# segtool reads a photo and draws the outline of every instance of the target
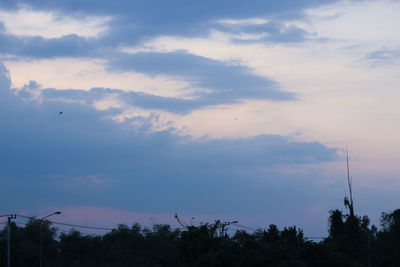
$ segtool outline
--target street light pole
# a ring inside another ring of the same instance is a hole
[[[10,267],[11,265],[11,219],[15,219],[16,218],[16,214],[9,214],[7,215],[1,215],[0,217],[8,217],[7,224],[7,230],[8,234],[7,239],[7,266]]]
[[[7,266],[9,267],[11,266],[10,261],[10,256],[11,256],[10,252],[10,248],[11,244],[10,245],[11,233],[11,217],[8,217],[8,232],[7,249]]]
[[[53,215],[58,215],[62,213],[59,211],[56,212],[54,212],[40,219],[40,267],[42,267],[42,225],[44,220],[49,217]]]
[[[367,233],[368,237],[367,235],[368,241],[368,267],[371,267],[371,253],[370,238],[370,231],[371,230],[367,229]]]

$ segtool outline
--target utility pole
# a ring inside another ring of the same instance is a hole
[[[10,247],[11,231],[11,217],[8,217],[8,232],[7,249],[7,266],[9,267],[11,266],[10,261]]]
[[[239,222],[237,221],[233,221],[229,222],[225,222],[221,223],[220,230],[220,235],[222,238],[225,234],[226,230],[226,226],[229,226],[231,224],[236,224]]]
[[[16,215],[15,214],[12,214],[8,215],[8,222],[7,226],[8,230],[7,247],[7,266],[10,267],[11,267],[11,219],[15,219],[16,217]]]
[[[40,220],[40,226],[39,224],[40,230],[39,230],[40,232],[40,239],[39,254],[39,266],[42,267],[42,220]]]
[[[370,239],[370,232],[367,228],[368,246],[368,267],[371,267],[371,254]]]

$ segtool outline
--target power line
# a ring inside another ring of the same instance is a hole
[[[67,226],[87,229],[96,230],[111,231],[116,229],[114,228],[100,227],[94,226],[90,226],[82,225],[67,223],[48,220],[49,222],[53,224]],[[238,228],[244,229],[255,232],[256,231],[263,230],[260,228],[256,229],[251,227],[236,223],[232,223],[230,224]],[[307,237],[303,237],[306,239],[324,239],[327,237],[317,236],[311,236]],[[17,214],[15,215],[17,216],[28,219],[36,219],[36,217]],[[178,220],[184,227],[177,228],[177,229],[181,230],[187,228],[187,225],[186,225],[179,220]],[[65,233],[69,233],[69,231],[61,230],[56,229],[56,231]],[[0,215],[0,217],[5,216],[10,216],[15,214],[8,214],[6,215]],[[80,232],[81,234],[88,235],[93,235],[95,234],[84,233]],[[230,230],[238,230],[236,229],[230,228]],[[18,222],[18,224],[23,224],[25,223]],[[175,214],[175,219],[177,216],[177,214]],[[1,224],[7,224],[5,223],[0,223]]]
[[[65,233],[67,234],[71,233],[72,230],[67,230],[56,228],[55,227],[55,232],[60,233]],[[98,236],[97,234],[84,232],[79,231],[78,230],[79,234],[86,236],[94,236],[92,237]],[[29,223],[24,222],[20,222],[14,221],[12,222],[18,225],[22,225],[25,226]],[[9,223],[5,222],[0,222],[0,225],[6,225]]]
[[[0,217],[7,217],[15,215],[16,214],[7,214],[3,215],[0,215]]]
[[[241,228],[253,231],[257,231],[259,229],[256,229],[246,226],[240,224],[234,223],[235,224],[231,224],[239,228]]]
[[[68,226],[80,228],[90,229],[95,230],[100,230],[111,231],[115,229],[115,228],[98,227],[92,226],[87,226],[74,224],[59,222],[49,220],[47,220],[53,224]],[[22,215],[17,214],[17,216],[24,218],[31,219],[36,219],[35,217]]]
[[[97,230],[101,230],[110,231],[115,230],[115,228],[108,228],[102,227],[88,226],[78,225],[74,224],[66,223],[51,221],[49,219],[49,223],[50,222],[53,224],[68,226],[81,228]]]
[[[17,224],[22,225],[26,225],[27,223],[20,222],[14,221],[11,222]],[[9,223],[5,222],[1,222],[0,224],[2,225],[6,225]]]
[[[242,228],[247,229],[253,231],[257,231],[257,229],[238,224],[231,224],[239,228]],[[81,228],[85,228],[98,230],[98,228],[103,229],[101,230],[108,229],[114,230],[110,228],[95,227],[85,226],[80,226]],[[326,238],[328,237],[318,236],[306,236],[305,239],[321,239],[321,240]],[[73,230],[65,230],[56,228],[55,231],[59,233],[64,233],[69,234]],[[99,235],[97,234],[96,234],[84,232],[79,231],[79,234],[87,236],[90,236],[95,237]],[[13,223],[26,226],[28,223],[13,221]],[[63,223],[55,223],[57,224],[69,226],[74,225],[74,226],[78,226],[78,225]],[[237,229],[231,228],[227,228],[227,230],[236,231],[237,231]],[[0,222],[0,225],[5,225],[8,223],[4,222]],[[186,228],[181,227],[182,228],[177,228],[175,229],[182,230],[187,228],[185,227]],[[27,217],[29,216],[24,216]]]
[[[235,223],[237,224],[231,224],[233,225],[240,228],[247,229],[253,231],[257,231],[261,229],[256,229],[246,226],[242,225]],[[306,236],[303,238],[308,239],[324,239],[328,237],[316,236]]]

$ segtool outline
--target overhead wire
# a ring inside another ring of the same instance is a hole
[[[236,224],[231,224],[234,226],[245,229],[253,231],[257,231],[261,229],[262,228],[256,229],[246,226],[235,223]],[[306,236],[303,238],[308,239],[324,239],[328,237],[316,236]]]
[[[115,229],[115,228],[98,227],[94,226],[88,226],[75,224],[59,222],[50,220],[46,220],[54,224],[68,226],[80,228],[90,229],[95,230],[100,230],[111,231]],[[36,217],[21,215],[17,214],[17,216],[24,218],[31,219],[36,219]]]
[[[95,230],[100,230],[111,231],[116,229],[114,228],[107,228],[103,227],[89,226],[79,225],[67,223],[58,222],[49,220],[49,222],[51,222],[53,224],[68,226],[80,228],[90,229]]]
[[[232,223],[233,226],[237,226],[236,227],[245,229],[253,231],[257,231],[258,230],[250,227],[235,223]]]
[[[87,229],[94,230],[111,231],[117,229],[115,228],[103,227],[91,226],[74,224],[47,220],[48,221],[53,224],[58,225],[73,227]],[[236,223],[232,223],[231,225],[241,229],[244,229],[255,232],[256,231],[261,230],[261,228],[256,229],[251,227]],[[306,236],[303,238],[308,239],[324,239],[327,237],[319,236]],[[22,218],[31,219],[36,219],[36,217],[17,214],[15,215]],[[72,229],[70,230],[63,230],[56,228],[56,231],[59,232],[66,233],[70,233]],[[80,234],[87,235],[95,236],[99,234],[93,234],[81,232],[79,232]],[[16,223],[21,225],[22,224],[26,225],[28,223],[17,222]],[[179,230],[186,229],[186,227],[179,227],[181,228],[176,228]],[[0,224],[4,224],[2,225],[8,224],[5,222],[1,222]],[[7,215],[2,215],[5,216],[10,216],[15,214],[9,214]],[[231,228],[228,230],[237,230],[239,229],[235,229]]]

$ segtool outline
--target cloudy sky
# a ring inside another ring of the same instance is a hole
[[[272,223],[282,226],[297,224],[309,236],[327,234],[327,217],[330,209],[344,209],[342,201],[346,191],[346,173],[343,149],[349,145],[356,211],[361,215],[368,214],[374,222],[378,222],[380,212],[399,208],[400,194],[400,111],[399,107],[400,61],[400,2],[395,0],[351,1],[284,0],[280,1],[253,0],[206,1],[52,0],[2,0],[0,4],[0,149],[1,213],[17,213],[42,217],[55,210],[64,211],[57,220],[82,224],[112,227],[119,223],[174,223],[174,212],[195,223],[217,220],[234,220],[251,227],[264,227]]]

